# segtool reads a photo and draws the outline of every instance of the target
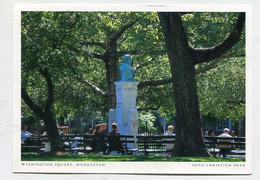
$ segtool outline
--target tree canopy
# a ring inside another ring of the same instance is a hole
[[[51,73],[55,84],[54,93],[56,101],[54,107],[56,115],[71,113],[81,108],[89,108],[93,110],[100,110],[105,113],[108,109],[107,104],[107,100],[104,95],[107,93],[106,72],[105,65],[99,56],[105,53],[106,40],[110,36],[124,25],[136,20],[134,25],[126,30],[122,35],[118,41],[119,61],[121,56],[125,53],[133,54],[134,66],[137,69],[136,78],[140,83],[138,94],[138,108],[148,110],[159,109],[164,112],[174,111],[173,98],[166,98],[171,96],[172,92],[166,78],[171,78],[169,64],[168,62],[158,18],[156,13],[135,13],[127,12],[123,13],[109,12],[88,12],[84,13],[72,12],[22,12],[22,86],[26,86],[28,91],[38,105],[43,105],[47,97],[46,85],[42,76],[36,70],[37,66],[48,69]],[[213,62],[201,64],[196,66],[197,72],[197,78],[199,86],[199,93],[202,114],[209,113],[209,109],[214,109],[217,116],[224,118],[229,118],[238,119],[244,115],[242,108],[239,113],[233,113],[237,107],[243,106],[244,99],[244,85],[237,91],[238,95],[237,99],[230,99],[228,103],[224,99],[223,92],[228,98],[235,94],[232,90],[235,84],[244,84],[245,78],[245,60],[244,55],[245,43],[243,39],[231,51],[222,58]],[[196,48],[214,45],[224,40],[232,29],[236,21],[237,13],[190,13],[182,16],[184,24],[191,46]],[[216,89],[209,85],[205,86],[206,82],[215,83],[215,86],[221,87],[221,77],[231,82],[225,85],[226,91],[217,92],[210,96]],[[154,80],[155,86],[150,85],[147,89],[142,87],[143,83],[152,83]],[[159,81],[159,87],[156,80],[166,81],[165,84]],[[217,67],[220,61],[222,68]],[[210,67],[214,70],[209,71]],[[230,63],[234,61],[238,63]],[[213,108],[217,106],[221,108]]]
[[[115,107],[115,94],[114,81],[119,80],[118,68],[121,62],[121,57],[125,54],[132,54],[133,65],[136,69],[136,80],[139,81],[137,105],[139,110],[151,111],[158,110],[164,115],[171,114],[175,112],[172,84],[173,79],[161,25],[157,13],[151,12],[22,12],[22,92],[26,93],[33,103],[28,107],[28,100],[22,96],[22,116],[36,115],[31,108],[36,106],[45,113],[47,107],[51,109],[53,118],[63,117],[67,115],[71,116],[82,111],[97,111],[107,115],[109,109]],[[234,120],[241,120],[245,115],[245,34],[243,29],[240,41],[228,52],[212,61],[205,60],[202,56],[198,59],[202,63],[196,64],[195,70],[200,109],[200,114],[212,114],[217,117],[224,119],[230,118]],[[193,48],[211,47],[223,42],[230,34],[236,24],[239,13],[227,12],[196,12],[180,14],[188,44]],[[199,52],[196,56],[200,57]]]

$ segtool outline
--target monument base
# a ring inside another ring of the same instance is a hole
[[[123,135],[132,135],[136,137],[138,134],[138,112],[136,108],[136,104],[137,88],[138,82],[123,82],[119,81],[121,82],[115,82],[116,88],[117,104],[117,108],[115,109],[111,109],[109,112],[109,131],[111,131],[112,130],[111,125],[113,122],[117,123],[118,129],[120,134]],[[136,142],[130,146],[133,147],[137,147],[137,143]]]

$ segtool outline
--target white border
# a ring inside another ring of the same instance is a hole
[[[195,4],[165,4],[163,5],[157,4],[152,5],[116,4],[37,4],[15,4],[14,10],[13,53],[13,138],[13,172],[30,172],[53,173],[113,173],[136,174],[251,174],[251,163],[252,157],[251,142],[252,96],[252,54],[251,50],[252,38],[252,14],[250,5],[241,4],[243,5],[225,5],[213,4],[207,5]],[[246,155],[246,162],[238,163],[209,162],[205,163],[180,162],[94,162],[25,162],[21,162],[20,147],[20,139],[21,99],[21,44],[21,11],[134,11],[138,12],[151,11],[197,11],[195,12],[209,11],[213,12],[228,11],[238,12],[242,11],[246,11],[246,84]],[[221,167],[208,167],[211,165],[219,166]],[[242,167],[234,167],[234,165],[242,165]],[[79,164],[83,164],[85,166],[76,166]],[[22,163],[27,164],[25,167]]]

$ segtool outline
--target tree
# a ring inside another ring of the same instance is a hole
[[[239,41],[241,33],[242,32],[245,20],[245,13],[240,13],[234,29],[226,39],[218,45],[208,48],[193,48],[189,45],[187,35],[184,28],[180,13],[174,12],[171,13],[167,12],[159,12],[158,15],[160,19],[160,22],[165,39],[166,47],[171,69],[173,90],[174,90],[175,110],[176,139],[174,151],[177,156],[207,156],[204,143],[202,137],[200,123],[198,95],[197,92],[197,84],[195,74],[195,65],[200,63],[212,61],[221,57]]]
[[[70,62],[70,58],[68,58],[68,49],[62,47],[66,42],[66,38],[70,30],[72,30],[80,19],[78,15],[74,14],[74,15],[69,14],[70,18],[70,21],[62,19],[68,17],[68,13],[61,17],[57,14],[49,12],[23,12],[22,15],[22,83],[21,91],[23,101],[39,118],[44,120],[46,131],[51,144],[51,150],[55,152],[60,149],[60,139],[54,115],[55,103],[60,100],[59,96],[64,95],[60,87],[67,85],[64,76],[68,76],[68,66]],[[64,54],[61,58],[60,54]],[[64,28],[57,28],[61,26]],[[48,20],[52,18],[52,21]]]
[[[81,77],[78,80],[84,83],[88,86],[107,99],[108,103],[107,110],[116,108],[116,95],[114,82],[120,80],[119,73],[119,65],[120,59],[123,55],[128,54],[141,56],[138,58],[133,58],[136,62],[136,69],[139,69],[145,66],[148,66],[153,56],[157,57],[160,54],[165,54],[165,51],[163,47],[160,43],[156,43],[159,39],[158,34],[154,35],[154,29],[158,32],[158,28],[154,28],[151,24],[154,22],[155,13],[141,13],[123,12],[121,13],[99,12],[97,13],[88,13],[85,15],[92,17],[90,22],[86,22],[92,25],[87,27],[88,35],[78,43],[94,50],[87,53],[94,58],[100,60],[104,63],[106,81],[105,82],[107,86],[103,88],[93,83],[88,79]],[[154,80],[152,81],[148,81],[140,82],[138,88],[141,89],[150,86],[157,86],[161,84]],[[140,63],[137,62],[139,58],[149,59],[145,63],[143,59],[140,59]],[[158,22],[153,25],[158,27]],[[99,27],[98,30],[92,27]]]
[[[22,87],[34,104],[28,106],[28,102],[22,101],[22,115],[31,115],[32,108],[37,105],[44,113],[48,100],[50,89],[46,80],[51,81],[52,87],[53,100],[50,106],[53,122],[58,118],[71,117],[85,111],[102,112],[103,117],[107,117],[107,113],[110,108],[115,108],[115,94],[114,81],[118,80],[118,72],[121,56],[127,53],[132,54],[133,66],[137,69],[135,78],[139,81],[138,90],[138,110],[159,110],[165,114],[175,112],[172,84],[173,80],[159,20],[157,13],[111,12],[22,12]],[[209,84],[213,82],[220,86],[222,82],[214,80],[215,76],[221,79],[221,75],[214,73],[222,67],[230,68],[231,64],[225,63],[230,56],[237,62],[237,56],[242,56],[243,48],[241,43],[220,59],[195,65],[196,78],[200,88],[199,95],[202,103],[201,108],[202,113],[211,113],[208,108],[215,102],[221,110],[225,107],[225,111],[218,111],[218,116],[226,117],[232,113],[237,117],[241,115],[242,108],[234,103],[243,100],[242,88],[237,90],[236,96],[229,100],[233,110],[218,101],[220,94],[227,91],[223,89],[215,93],[213,98],[210,94],[215,87]],[[197,48],[205,46],[211,46],[225,38],[225,34],[231,29],[232,23],[236,18],[236,13],[193,13],[183,15],[183,24],[191,45]],[[243,82],[244,76],[240,73],[235,80],[237,84]],[[233,77],[232,72],[241,72],[239,68],[235,71],[228,71],[229,76]],[[209,97],[214,99],[209,103],[205,103]],[[49,78],[46,78],[42,72],[47,72]],[[205,37],[207,31],[213,32]],[[39,115],[35,109],[33,114]],[[203,21],[203,28],[199,25]],[[230,91],[231,96],[235,91]],[[224,32],[219,34],[220,30]]]
[[[153,131],[157,128],[154,127],[154,123],[156,119],[156,118],[153,114],[149,113],[143,113],[145,112],[141,113],[140,111],[139,116],[138,128],[142,130],[147,133],[147,131]]]

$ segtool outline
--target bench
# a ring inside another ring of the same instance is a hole
[[[245,141],[245,137],[214,137],[206,136],[204,137],[205,141],[206,149],[207,149],[209,153],[211,153],[214,157],[218,155],[220,152],[220,146],[223,145],[228,145],[233,146],[233,147],[229,153],[227,154],[232,155],[243,155],[247,154],[245,152],[246,145]]]
[[[72,153],[80,153],[87,154],[93,152],[99,152],[103,150],[97,148],[97,145],[102,141],[107,145],[104,151],[106,152],[110,151],[109,146],[113,138],[120,139],[120,147],[119,151],[125,154],[132,154],[135,152],[141,153],[147,155],[154,153],[166,153],[166,143],[175,143],[175,136],[151,135],[153,136],[136,136],[138,148],[128,148],[135,143],[135,138],[131,135],[126,135],[114,136],[109,134],[102,137],[98,137],[93,135],[79,134],[67,134],[61,136],[62,143],[68,145],[64,147],[64,151]],[[219,145],[231,145],[236,147],[230,151],[229,155],[245,155],[245,148],[246,144],[245,141],[245,137],[215,137],[205,136],[204,140],[207,151],[216,157],[219,153]],[[32,136],[28,138],[28,142],[32,143],[21,144],[21,149],[22,153],[27,152],[35,152],[40,153],[45,150],[44,143],[48,142],[48,138],[45,136]],[[76,147],[71,146],[76,142]],[[228,142],[221,142],[221,140],[225,140]],[[230,141],[233,140],[233,142]]]
[[[41,150],[44,146],[44,144],[42,140],[42,137],[40,136],[30,136],[32,137],[28,137],[26,141],[21,143],[21,153],[34,152],[39,153],[43,152]]]
[[[154,135],[152,136],[137,136],[137,140],[138,148],[137,152],[142,153],[144,153],[144,155],[148,155],[152,153],[165,153],[166,151],[166,143],[173,144],[174,144],[175,140],[175,136],[166,136],[158,135]]]
[[[69,135],[64,135],[62,136],[62,140],[63,142],[68,144],[68,148],[67,146],[64,150],[73,153],[77,153],[81,152],[82,153],[87,154],[91,152],[102,152],[100,151],[108,152],[116,149],[121,152],[125,154],[129,154],[128,149],[128,145],[132,143],[134,143],[134,136],[128,135],[120,135],[116,136],[107,134],[107,135],[99,137],[99,136],[80,134],[67,134]],[[118,148],[115,149],[115,144],[113,148],[111,144],[112,142],[117,143],[119,139]],[[104,144],[104,147],[100,147],[100,144]],[[76,141],[76,145],[74,148],[73,145]]]
[[[235,146],[235,149],[233,149],[228,153],[231,155],[245,155],[245,145],[246,145],[245,141],[245,137],[211,137],[207,136],[203,138],[207,149],[209,153],[213,154],[215,156],[220,153],[219,145],[228,145]],[[138,147],[137,152],[142,153],[146,155],[148,155],[152,153],[162,153],[166,152],[166,143],[174,143],[175,141],[175,136],[162,136],[154,135],[152,136],[137,136],[138,141],[137,139]],[[221,142],[221,140],[227,141],[225,142]],[[234,141],[232,143],[231,139],[232,140]]]

